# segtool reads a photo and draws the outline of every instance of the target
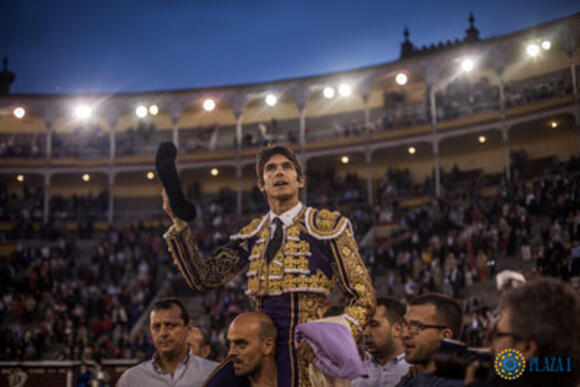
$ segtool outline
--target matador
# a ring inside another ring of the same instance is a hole
[[[267,200],[271,211],[260,218],[255,219],[230,238],[229,242],[218,248],[210,256],[204,256],[196,244],[194,230],[185,222],[174,215],[164,194],[164,208],[174,223],[164,235],[172,257],[189,286],[196,291],[203,292],[219,287],[245,271],[247,282],[246,294],[254,300],[256,310],[266,313],[274,320],[278,333],[276,343],[276,361],[278,369],[278,387],[310,386],[307,372],[308,362],[297,353],[297,345],[294,341],[294,331],[297,324],[322,318],[325,312],[325,303],[337,282],[346,300],[343,317],[348,321],[355,341],[359,338],[375,307],[375,293],[366,268],[358,250],[350,221],[339,213],[305,206],[300,200],[299,194],[305,183],[302,165],[292,150],[284,146],[263,148],[257,155],[256,165],[257,183]],[[209,386],[229,383],[243,385],[231,361],[225,360],[205,384]]]

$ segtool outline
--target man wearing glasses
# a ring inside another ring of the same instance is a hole
[[[463,380],[445,379],[435,376],[436,365],[434,359],[434,355],[438,349],[442,339],[457,339],[460,333],[462,322],[462,313],[460,305],[454,300],[442,294],[430,293],[413,298],[409,303],[409,307],[401,324],[403,342],[405,349],[405,355],[406,361],[414,366],[414,376],[409,374],[402,379],[398,386],[402,387],[415,386],[439,386],[443,387],[452,386],[463,386]]]

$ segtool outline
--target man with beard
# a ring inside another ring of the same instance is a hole
[[[183,387],[200,386],[210,373],[216,368],[217,364],[208,360],[193,355],[186,341],[189,329],[189,315],[185,307],[178,299],[172,298],[155,301],[150,314],[150,328],[154,346],[156,350],[153,359],[130,368],[123,373],[117,383],[117,387],[160,387],[164,386]]]
[[[377,301],[377,307],[364,332],[364,340],[367,351],[372,355],[372,358],[363,362],[368,373],[368,378],[359,378],[352,382],[352,387],[360,387],[383,386],[389,387],[396,386],[400,380],[408,371],[411,365],[406,362],[404,348],[402,341],[400,323],[405,314],[406,308],[403,303],[393,298],[379,298]]]
[[[350,221],[339,213],[305,206],[300,200],[299,194],[306,182],[301,163],[292,150],[284,146],[274,146],[262,150],[257,154],[256,165],[257,185],[267,200],[270,211],[252,222],[230,237],[230,241],[205,257],[198,248],[194,232],[185,221],[177,217],[171,208],[169,197],[163,192],[163,208],[174,223],[165,236],[172,257],[190,287],[197,292],[204,292],[223,285],[244,271],[247,279],[247,294],[255,302],[255,310],[268,314],[274,322],[277,330],[276,355],[279,387],[310,386],[308,372],[309,348],[305,340],[297,345],[294,341],[296,326],[301,323],[317,320],[323,318],[327,300],[338,282],[346,301],[344,314],[355,340],[360,337],[375,307],[375,294],[366,268],[360,256]],[[234,385],[235,380],[225,381],[221,376],[234,373],[231,364],[221,364],[222,372],[215,376],[222,384],[209,382],[209,386]]]
[[[462,313],[460,305],[454,300],[442,294],[430,293],[413,298],[409,303],[409,307],[401,323],[403,341],[406,361],[414,366],[413,375],[409,374],[402,379],[398,387],[426,387],[430,386],[445,387],[463,386],[463,380],[443,379],[435,375],[436,367],[434,356],[440,345],[441,339],[458,339],[462,325]]]

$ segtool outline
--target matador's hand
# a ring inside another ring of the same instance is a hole
[[[305,360],[310,363],[314,363],[317,359],[317,358],[312,348],[308,342],[304,339],[302,339],[299,343],[297,347],[297,352],[301,358]]]
[[[170,205],[168,196],[165,190],[166,189],[162,189],[162,193],[163,203],[162,207],[165,212],[171,219],[175,227],[176,231],[180,232],[187,227],[187,222],[186,222],[179,218],[175,216],[172,210]]]

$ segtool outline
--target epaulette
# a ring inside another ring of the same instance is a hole
[[[268,218],[268,213],[261,218],[257,218],[252,220],[249,224],[244,227],[236,234],[230,236],[230,240],[248,239],[256,235],[262,228],[262,227]]]
[[[327,240],[336,238],[342,234],[347,227],[352,231],[352,227],[349,220],[336,211],[332,212],[325,209],[317,210],[311,207],[308,207],[305,213],[305,223],[308,233],[318,239]]]

